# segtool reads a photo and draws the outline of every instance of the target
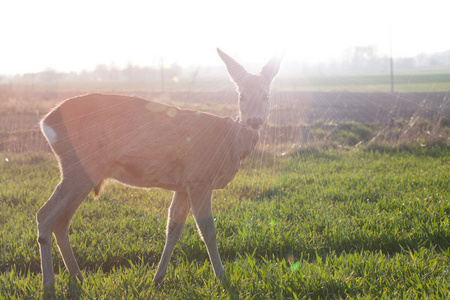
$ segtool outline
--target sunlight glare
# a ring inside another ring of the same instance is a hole
[[[347,49],[357,46],[375,45],[381,54],[388,54],[390,27],[392,32],[395,55],[416,55],[422,52],[450,50],[450,40],[442,38],[438,33],[445,27],[446,11],[441,0],[429,0],[426,5],[401,0],[393,2],[386,0],[370,3],[354,0],[332,1],[295,1],[283,0],[272,2],[231,0],[219,6],[216,2],[203,0],[183,1],[167,1],[146,4],[132,1],[125,4],[101,0],[93,2],[85,0],[69,3],[52,0],[34,1],[21,0],[7,2],[1,6],[0,28],[14,28],[14,30],[4,30],[0,73],[38,72],[48,68],[64,71],[78,71],[95,68],[98,63],[123,67],[130,64],[146,66],[160,65],[162,57],[168,66],[175,63],[185,66],[219,65],[215,51],[215,47],[220,47],[238,60],[246,61],[252,64],[260,64],[272,55],[286,52],[286,61],[319,62],[340,59]]]

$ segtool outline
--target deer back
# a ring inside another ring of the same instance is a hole
[[[82,167],[96,186],[106,178],[113,178],[130,185],[142,187],[160,187],[173,190],[180,190],[194,184],[210,184],[212,188],[222,188],[233,178],[239,167],[240,160],[252,151],[258,139],[257,135],[241,127],[239,123],[228,117],[219,117],[211,114],[181,109],[171,106],[134,97],[97,94],[90,94],[67,100],[58,106],[45,117],[42,122],[43,131],[53,149],[60,161],[63,176],[72,176],[71,171],[76,172]]]

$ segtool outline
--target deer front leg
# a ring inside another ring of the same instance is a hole
[[[216,277],[221,280],[224,278],[225,272],[220,257],[217,244],[216,231],[214,219],[212,215],[212,208],[211,204],[212,190],[201,190],[199,191],[190,191],[189,195],[194,215],[200,235],[206,246],[210,260],[213,266],[214,272]]]
[[[169,211],[167,223],[166,236],[166,241],[162,255],[159,263],[158,268],[153,280],[154,284],[160,285],[166,273],[168,265],[174,249],[181,235],[185,225],[186,219],[190,209],[190,204],[188,196],[186,192],[175,192]]]
[[[215,223],[212,214],[211,216],[207,216],[196,220],[198,229],[203,240],[207,248],[208,254],[211,262],[213,266],[214,272],[216,277],[221,280],[224,278],[225,271],[224,270],[218,250],[216,235]]]

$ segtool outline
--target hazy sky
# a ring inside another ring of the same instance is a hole
[[[244,62],[266,62],[274,53],[285,51],[285,60],[312,61],[326,61],[330,58],[341,58],[346,48],[376,44],[379,55],[387,55],[389,51],[389,32],[391,27],[394,56],[413,56],[422,52],[430,53],[450,50],[449,23],[450,2],[443,0],[411,1],[381,0],[374,1],[354,0],[310,0],[306,1],[284,0],[267,1],[261,0],[168,0],[148,1],[80,0],[75,1],[53,0],[0,0],[0,28],[1,36],[0,59],[0,74],[36,72],[49,68],[61,71],[93,70],[100,63],[122,67],[130,63],[137,65],[157,65],[162,56],[167,64],[176,62],[182,65],[202,66],[220,63],[214,48],[219,47]]]

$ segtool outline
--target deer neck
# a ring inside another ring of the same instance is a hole
[[[240,119],[238,116],[237,122],[238,128],[237,141],[236,146],[240,147],[239,148],[239,155],[241,160],[244,159],[254,150],[259,139],[259,132],[250,129],[246,126],[244,124]]]

